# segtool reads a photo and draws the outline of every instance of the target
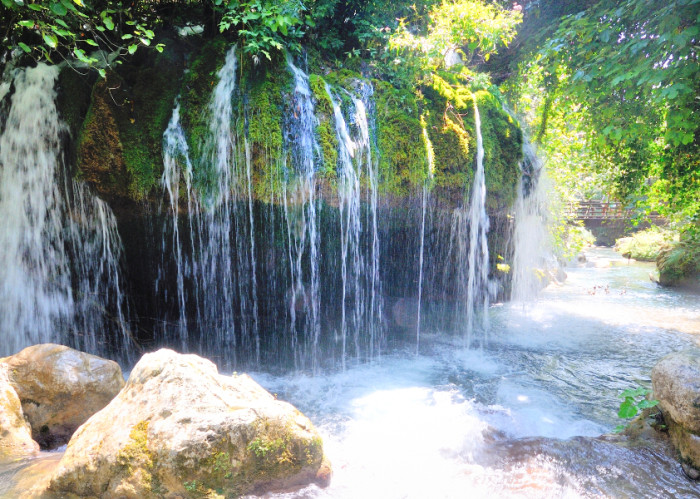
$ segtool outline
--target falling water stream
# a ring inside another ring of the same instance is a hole
[[[488,279],[489,269],[489,253],[487,239],[487,235],[489,228],[489,222],[486,210],[486,188],[485,179],[483,138],[481,132],[481,120],[476,100],[474,98],[475,128],[477,143],[477,157],[468,215],[469,237],[468,274],[466,298],[467,302],[466,311],[467,324],[466,329],[468,347],[471,343],[472,335],[474,331],[475,320],[480,321],[481,329],[484,335],[488,327],[488,316],[487,311],[489,304]]]
[[[377,224],[377,172],[372,156],[367,108],[364,100],[342,89],[335,90],[326,84],[326,91],[332,103],[338,143],[338,192],[340,212],[342,287],[341,317],[342,361],[344,365],[347,353],[359,359],[363,354],[373,359],[379,354],[382,337],[381,323],[382,315],[381,288],[379,278],[379,246]],[[364,172],[369,182],[369,220],[363,218],[361,202],[363,197],[361,178]],[[341,103],[343,96],[352,103],[349,121],[343,113]],[[365,226],[364,233],[370,232],[369,242],[363,241],[363,221]],[[353,341],[349,348],[348,341]]]
[[[0,94],[11,101],[0,137],[0,278],[0,356],[12,354],[24,347],[38,343],[66,341],[77,348],[104,355],[112,349],[123,352],[126,359],[131,349],[126,301],[122,289],[119,262],[122,249],[114,215],[106,203],[94,196],[84,184],[69,177],[62,153],[62,141],[68,131],[55,106],[55,82],[59,72],[58,67],[39,64],[33,68],[15,70],[13,75],[14,93],[10,94],[6,81]]]

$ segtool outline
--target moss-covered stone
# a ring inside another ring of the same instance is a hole
[[[208,107],[212,93],[218,82],[218,72],[224,66],[226,54],[231,47],[231,43],[222,38],[216,38],[205,43],[190,54],[186,72],[183,77],[180,95],[181,108],[180,113],[181,124],[186,134],[194,171],[193,176],[194,185],[201,192],[210,192],[216,183],[214,176],[214,170],[205,155],[205,145],[210,129],[210,115]]]
[[[451,205],[459,204],[464,198],[473,181],[473,167],[476,149],[476,140],[474,130],[473,102],[471,96],[453,100],[454,96],[443,88],[428,86],[421,89],[425,99],[424,104],[426,111],[426,130],[434,151],[434,190],[439,199]]]
[[[241,86],[245,95],[243,111],[245,118],[245,132],[250,148],[253,171],[254,192],[256,199],[272,202],[277,199],[284,177],[285,152],[283,123],[286,113],[294,111],[285,109],[286,96],[291,92],[292,78],[281,57],[278,57],[268,63],[256,66],[248,65],[243,68],[243,79]]]
[[[377,80],[373,82],[374,89],[379,160],[378,165],[379,169],[380,189],[382,193],[400,197],[409,193],[417,186],[421,185],[428,175],[428,153],[426,149],[416,96],[409,91],[396,89],[387,83]]]
[[[485,157],[484,161],[486,188],[488,193],[487,200],[487,210],[492,213],[506,211],[515,202],[520,175],[519,164],[522,158],[522,132],[516,121],[504,110],[502,105],[493,93],[486,91],[477,91],[475,95],[481,118],[481,126]]]
[[[338,177],[336,172],[338,157],[338,142],[335,130],[334,113],[332,103],[325,88],[326,82],[321,76],[313,74],[309,76],[309,85],[316,101],[316,106],[315,110],[318,121],[317,128],[317,139],[322,151],[323,159],[323,165],[322,176],[334,185]]]
[[[98,194],[104,198],[110,200],[127,197],[129,180],[127,169],[124,161],[122,143],[117,122],[114,115],[109,93],[111,85],[118,84],[121,80],[115,75],[111,73],[107,79],[98,80],[92,90],[91,104],[79,135],[77,150],[78,166],[78,177],[94,186]]]
[[[91,94],[96,76],[96,72],[90,72],[86,75],[66,65],[60,73],[56,85],[57,91],[56,104],[59,114],[68,127],[70,138],[66,143],[66,152],[70,168],[77,166],[77,144],[76,140],[79,136],[86,116],[91,104]]]
[[[475,99],[479,110],[484,150],[484,163],[487,193],[487,210],[492,213],[506,210],[515,200],[519,178],[519,164],[522,154],[522,133],[517,123],[503,108],[495,94],[484,90],[472,92],[465,81],[461,81],[459,75],[448,80],[446,75],[434,74],[430,83],[422,89],[425,96],[425,106],[428,112],[426,120],[428,135],[433,147],[435,158],[435,185],[438,197],[455,204],[469,192],[473,178],[473,169],[476,156],[476,139],[474,105]]]
[[[167,51],[162,54],[151,54],[121,65],[118,72],[109,72],[107,79],[99,79],[92,90],[91,105],[80,133],[78,152],[78,173],[86,180],[94,184],[98,193],[108,198],[129,198],[133,200],[143,200],[150,194],[162,175],[162,137],[171,115],[175,97],[178,92],[182,66],[177,55]]]

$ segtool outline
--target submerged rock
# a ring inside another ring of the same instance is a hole
[[[66,443],[77,428],[91,416],[103,408],[114,398],[124,385],[123,375],[117,363],[60,345],[52,344],[42,344],[29,347],[14,355],[0,360],[0,364],[6,367],[10,383],[21,401],[22,409],[31,427],[32,438],[44,448],[50,448]]]
[[[222,376],[212,362],[193,355],[183,355],[164,349],[144,356],[133,369],[125,387],[111,403],[82,426],[76,432],[48,485],[48,495],[74,494],[80,497],[126,497],[131,498],[166,497],[234,497],[248,493],[262,493],[269,490],[284,490],[315,481],[328,482],[330,470],[324,462],[321,438],[309,420],[290,404],[277,400],[246,375]]]
[[[688,350],[667,355],[655,366],[652,372],[652,380],[654,395],[659,401],[659,406],[665,417],[671,439],[680,455],[684,470],[692,478],[696,479],[700,477],[700,350]]]
[[[31,437],[31,429],[24,416],[19,398],[9,381],[5,366],[0,365],[0,462],[18,459],[36,454],[39,450],[39,446]]]

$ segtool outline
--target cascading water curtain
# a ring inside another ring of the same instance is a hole
[[[119,264],[122,248],[114,215],[105,203],[94,196],[85,185],[69,178],[63,162],[62,137],[68,133],[55,105],[55,82],[60,71],[57,67],[40,64],[35,67],[16,70],[13,79],[14,93],[4,96],[11,100],[0,138],[0,338],[0,355],[7,355],[29,345],[45,342],[61,343],[95,353],[127,361],[134,347],[130,340],[126,300],[122,289]]]
[[[512,237],[513,251],[513,271],[511,299],[515,301],[526,302],[535,298],[542,287],[541,271],[550,268],[556,268],[557,264],[552,252],[552,244],[549,226],[552,210],[551,206],[554,193],[544,167],[533,146],[528,140],[523,140],[523,159],[520,166],[522,176],[514,209],[515,224]]]
[[[345,89],[334,90],[326,84],[326,91],[332,103],[338,143],[338,192],[340,216],[342,301],[341,306],[341,333],[343,366],[348,355],[358,358],[365,356],[373,357],[379,355],[383,339],[381,283],[379,269],[379,242],[377,226],[377,169],[372,156],[372,146],[365,102]],[[369,213],[363,222],[361,203],[363,195],[361,187],[363,176],[366,181],[369,200]],[[345,102],[350,114],[347,122],[340,103]]]
[[[294,89],[291,95],[292,112],[287,113],[285,127],[286,148],[291,152],[292,164],[286,169],[287,177],[283,185],[284,205],[289,253],[289,272],[291,280],[291,289],[287,294],[292,347],[297,368],[304,367],[308,359],[312,371],[317,371],[320,366],[321,306],[320,277],[320,224],[317,211],[315,172],[321,153],[316,137],[317,119],[314,112],[314,100],[309,85],[308,75],[293,63],[292,58],[287,56],[287,65],[294,79]],[[304,259],[308,259],[308,266],[304,265]],[[297,316],[297,311],[301,317],[301,322]]]
[[[218,79],[206,111],[209,126],[198,157],[192,158],[179,118],[180,109],[177,103],[163,140],[164,170],[161,182],[168,196],[170,217],[164,228],[163,254],[172,254],[172,260],[161,263],[160,277],[156,285],[156,294],[170,299],[176,311],[176,325],[165,319],[163,323],[162,341],[167,344],[179,344],[182,350],[194,350],[212,357],[225,369],[236,365],[239,355],[254,362],[259,361],[260,351],[257,269],[250,153],[245,139],[238,138],[234,102],[237,98],[237,51],[234,45],[227,53],[224,64],[217,74]],[[171,264],[175,267],[175,290],[168,289],[166,277]],[[192,329],[200,334],[191,338]],[[184,197],[187,205],[180,205]]]

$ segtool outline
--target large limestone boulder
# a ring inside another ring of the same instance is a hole
[[[700,478],[700,350],[689,350],[667,355],[652,369],[652,382],[654,395],[659,401],[659,406],[666,420],[671,438],[674,445],[679,452],[684,469],[689,476],[696,479]]]
[[[23,412],[31,426],[33,439],[46,449],[66,443],[77,428],[91,416],[103,408],[114,398],[124,385],[124,379],[119,365],[115,362],[75,350],[65,346],[53,344],[42,344],[29,347],[10,357],[5,358],[0,361],[6,367],[10,382],[21,401]]]
[[[14,389],[10,383],[5,367],[0,364],[0,462],[13,460],[33,455],[39,451],[39,446],[31,437],[31,429],[24,417],[20,401]]]
[[[49,484],[48,494],[129,498],[170,497],[235,497],[247,493],[260,493],[271,490],[284,490],[314,481],[328,481],[330,469],[324,464],[321,438],[310,421],[290,404],[277,400],[246,375],[221,376],[212,362],[193,355],[181,355],[166,349],[144,356],[133,369],[125,387],[109,405],[80,427],[71,440]]]

